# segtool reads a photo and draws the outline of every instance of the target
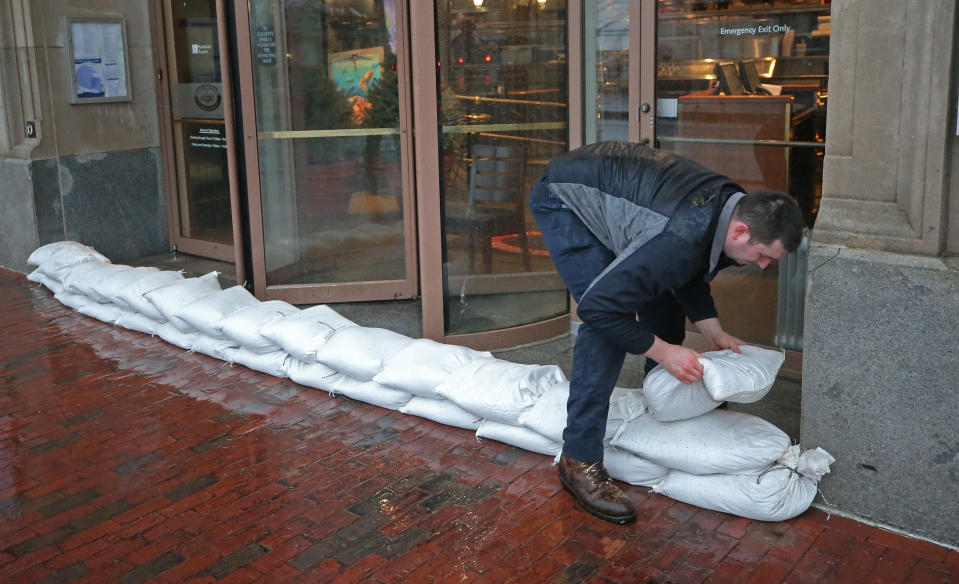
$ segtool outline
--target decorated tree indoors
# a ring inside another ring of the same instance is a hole
[[[380,66],[380,76],[371,83],[367,92],[367,99],[371,106],[365,114],[363,121],[364,126],[374,128],[391,128],[397,126],[399,113],[397,58],[387,46],[383,60]]]
[[[323,68],[315,68],[310,71],[311,75],[303,81],[304,89],[304,98],[307,104],[306,111],[306,124],[309,129],[340,129],[352,127],[352,108],[345,92],[340,89]],[[344,154],[341,148],[324,147],[327,140],[312,140],[310,151],[311,162],[318,162],[334,160],[341,157],[336,154]]]
[[[397,56],[386,46],[383,60],[380,64],[380,76],[371,83],[367,91],[368,108],[363,115],[362,126],[369,128],[398,128],[399,114]],[[367,136],[365,140],[365,159],[371,170],[366,173],[368,190],[373,193],[379,193],[385,183],[392,192],[380,194],[400,196],[400,138],[398,134],[390,134],[388,142],[384,144],[382,135]]]

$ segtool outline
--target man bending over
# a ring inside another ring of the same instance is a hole
[[[563,451],[558,467],[561,483],[587,511],[610,522],[626,523],[635,519],[634,507],[609,478],[603,465],[603,442],[611,394],[627,353],[646,355],[645,372],[659,364],[685,384],[702,379],[701,354],[681,345],[685,337],[685,321],[688,316],[716,349],[737,350],[745,343],[722,329],[708,285],[719,269],[735,264],[765,267],[798,248],[803,232],[803,218],[796,202],[788,194],[766,190],[747,195],[731,180],[682,157],[634,143],[610,142],[586,145],[553,159],[530,193],[530,206],[555,266],[576,302],[581,323],[575,343]]]

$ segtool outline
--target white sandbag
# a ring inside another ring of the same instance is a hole
[[[205,295],[175,311],[169,321],[182,330],[195,330],[207,336],[224,339],[219,323],[224,317],[233,313],[242,308],[260,304],[258,300],[242,286],[237,285],[224,290]]]
[[[416,339],[409,343],[389,360],[381,371],[372,379],[383,384],[415,395],[436,398],[435,388],[448,377],[451,372],[468,361],[479,358],[492,358],[492,353],[476,351],[465,347],[440,343],[429,339]]]
[[[373,381],[363,381],[344,376],[334,383],[333,390],[334,394],[342,394],[353,399],[392,410],[398,410],[412,398],[411,394],[382,385]]]
[[[218,273],[214,271],[199,277],[184,279],[155,289],[143,295],[165,319],[182,332],[190,332],[194,330],[192,326],[175,316],[180,309],[205,296],[221,291],[218,279]]]
[[[798,516],[810,506],[817,492],[817,484],[821,477],[829,471],[829,465],[836,460],[821,448],[800,453],[799,445],[793,445],[779,462],[757,474],[746,475],[717,474],[700,476],[674,470],[659,484],[653,487],[653,491],[692,505],[762,521],[783,521]]]
[[[155,335],[161,323],[139,313],[125,310],[123,310],[120,316],[115,323],[115,325],[121,327],[132,330],[151,335]]]
[[[82,314],[110,324],[115,324],[122,314],[123,310],[117,306],[109,303],[102,303],[90,301],[75,309]]]
[[[144,294],[165,286],[185,280],[181,272],[169,271],[158,271],[146,274],[130,283],[126,287],[119,289],[113,298],[113,302],[124,309],[142,314],[158,322],[165,323],[167,319],[150,301],[145,298]]]
[[[156,336],[171,344],[183,349],[190,350],[199,335],[195,332],[184,332],[167,322],[163,322],[156,328]]]
[[[144,266],[138,266],[126,270],[122,270],[108,275],[100,280],[92,289],[91,298],[101,302],[111,302],[120,306],[125,306],[122,302],[118,300],[118,296],[121,291],[135,282],[149,274],[159,272],[159,268]]]
[[[612,478],[634,485],[643,486],[652,486],[662,482],[669,472],[667,468],[644,459],[632,453],[614,446],[607,446],[604,451],[604,465]]]
[[[27,280],[38,283],[44,286],[55,295],[63,291],[64,287],[62,283],[44,274],[37,269],[27,275]]]
[[[495,359],[473,359],[453,371],[436,389],[436,393],[450,400],[478,417],[511,425],[519,425],[519,416],[526,410],[533,406],[540,397],[551,385],[565,381],[564,375],[558,366],[528,365]]]
[[[446,399],[431,398],[414,395],[406,404],[398,410],[402,413],[417,416],[450,426],[473,430],[478,429],[481,419]]]
[[[386,362],[390,360],[401,350],[414,340],[409,337],[386,329],[354,326],[337,330],[317,350],[315,360],[357,380],[370,381],[383,370]]]
[[[97,291],[99,286],[107,279],[120,273],[133,269],[130,265],[96,262],[86,262],[73,267],[63,280],[64,286],[72,292],[82,294],[97,302],[110,302],[110,300],[101,296]]]
[[[198,332],[191,346],[190,351],[201,353],[221,360],[225,360],[232,355],[230,351],[240,348],[235,341],[213,337]]]
[[[549,387],[532,407],[522,413],[517,420],[520,424],[556,441],[562,441],[567,421],[567,403],[569,396],[569,382],[560,382]],[[639,391],[622,388],[614,388],[611,398],[604,440],[612,439],[622,423],[642,415],[645,411],[644,403]]]
[[[778,372],[785,359],[784,352],[771,350],[753,346],[743,346],[741,354],[728,350],[704,353],[709,359],[699,359],[703,366],[703,383],[713,399],[719,401],[728,401],[740,403],[753,403],[766,395],[774,383]]]
[[[81,307],[84,306],[92,301],[85,296],[78,294],[72,293],[66,290],[64,290],[59,293],[55,294],[54,298],[64,305],[72,309],[77,310]]]
[[[38,269],[48,276],[62,282],[73,266],[81,263],[92,262],[110,263],[109,259],[88,247],[82,246],[64,246],[52,252],[42,263],[38,264]]]
[[[476,432],[477,438],[491,439],[533,452],[554,456],[562,452],[562,444],[525,427],[506,424],[490,420],[482,420]]]
[[[27,259],[27,263],[34,266],[38,266],[46,261],[55,253],[61,250],[70,248],[76,250],[81,250],[89,252],[96,252],[91,248],[74,241],[57,241],[39,247],[30,254]]]
[[[666,370],[663,366],[659,365],[650,371],[645,378],[642,391],[649,411],[653,417],[660,421],[677,421],[697,417],[706,413],[721,405],[722,401],[717,401],[712,398],[701,380],[691,384],[682,383]]]
[[[290,379],[299,384],[327,391],[332,391],[335,384],[343,375],[322,364],[311,361],[307,363],[292,357],[287,365],[287,374]]]
[[[651,416],[642,416],[623,424],[611,444],[629,451],[657,464],[695,474],[746,474],[759,471],[782,456],[791,441],[783,431],[762,418],[748,414],[723,410],[715,410],[695,418],[671,422],[659,422]]]
[[[83,262],[69,266],[61,270],[61,276],[60,281],[67,292],[74,294],[88,295],[77,286],[73,285],[75,283],[83,284],[89,273],[94,272],[103,267],[111,265],[107,262],[93,261]]]
[[[285,351],[276,351],[268,353],[256,353],[248,350],[242,347],[237,348],[231,348],[224,351],[224,360],[230,363],[234,363],[239,364],[251,369],[272,375],[276,377],[288,377],[287,368],[292,359]]]
[[[265,353],[283,349],[279,345],[260,334],[266,327],[288,315],[300,311],[296,307],[286,302],[278,300],[271,300],[254,304],[240,309],[224,317],[218,324],[221,334],[225,337],[235,341],[248,350],[258,353]]]
[[[314,361],[317,351],[336,330],[357,325],[353,322],[343,317],[326,305],[317,305],[288,315],[264,327],[260,332],[266,338],[276,344],[288,353],[298,359],[305,362]]]

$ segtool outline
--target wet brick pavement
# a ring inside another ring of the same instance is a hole
[[[740,583],[809,582],[943,583],[959,581],[959,552],[814,510],[786,523],[762,523],[696,508],[634,486],[625,490],[638,507],[639,521],[621,528],[582,513],[559,487],[550,458],[491,441],[478,442],[473,433],[338,397],[173,347],[160,339],[103,324],[62,306],[43,288],[14,273],[0,269],[0,292],[5,300],[0,321],[0,583],[330,582],[657,583],[735,582]]]

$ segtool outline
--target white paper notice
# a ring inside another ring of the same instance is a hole
[[[122,24],[118,22],[88,21],[90,22],[73,22],[71,28],[76,86],[76,96],[79,100],[97,98],[128,97],[125,60],[122,31]]]

